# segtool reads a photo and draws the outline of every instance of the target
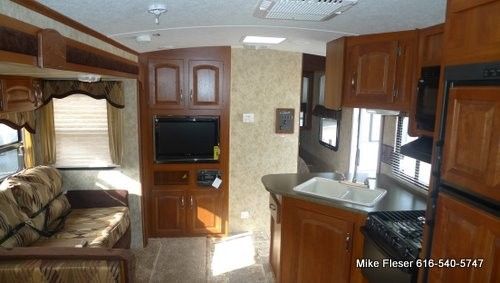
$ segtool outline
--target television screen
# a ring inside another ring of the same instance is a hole
[[[211,116],[198,116],[194,117],[180,116],[168,116],[166,117],[155,117],[154,123],[155,131],[155,160],[157,163],[178,162],[215,162],[218,160],[219,142],[219,118]]]

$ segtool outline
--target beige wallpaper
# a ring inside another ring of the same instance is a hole
[[[265,190],[260,180],[263,175],[275,173],[295,173],[297,169],[298,143],[298,120],[296,119],[294,134],[281,135],[275,133],[275,108],[295,108],[296,118],[298,114],[301,83],[301,68],[302,54],[269,50],[254,50],[233,48],[231,57],[230,158],[229,227],[231,233],[246,231],[268,231],[270,214],[268,208],[269,194]],[[255,113],[255,123],[242,123],[242,113]],[[249,212],[250,217],[246,219],[240,219],[243,211]]]
[[[141,212],[141,190],[139,160],[138,137],[137,98],[137,85],[135,80],[124,80],[124,85],[125,101],[123,131],[123,155],[122,166],[113,170],[61,170],[63,177],[63,190],[83,190],[124,189],[128,190],[132,232],[132,248],[143,247],[142,221]]]
[[[50,18],[40,14],[13,2],[6,0],[0,0],[0,13],[10,17],[14,18],[41,28],[49,28],[57,30],[58,32],[67,37],[84,43],[133,61],[138,62],[138,57],[112,45],[103,41],[67,26]]]

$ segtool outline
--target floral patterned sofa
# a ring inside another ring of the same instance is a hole
[[[62,177],[56,168],[45,166],[40,166],[24,170],[4,180],[0,186],[0,282],[132,282],[134,261],[130,249],[130,223],[127,196],[127,191],[122,190],[106,191],[68,191],[65,195],[62,190]]]

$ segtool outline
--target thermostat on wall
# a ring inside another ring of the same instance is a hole
[[[275,131],[276,133],[285,134],[290,134],[294,132],[294,114],[295,110],[292,108],[277,108],[276,111],[276,127]]]

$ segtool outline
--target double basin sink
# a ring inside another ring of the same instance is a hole
[[[370,189],[365,186],[354,183],[328,179],[319,177],[315,177],[293,188],[293,190],[299,193],[313,196],[328,199],[351,203],[366,206],[372,206],[382,199],[387,192],[386,190],[378,188]]]

